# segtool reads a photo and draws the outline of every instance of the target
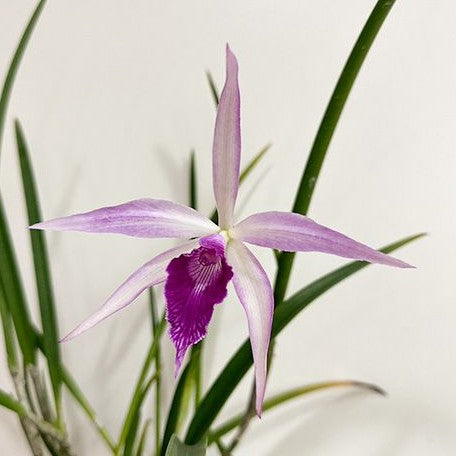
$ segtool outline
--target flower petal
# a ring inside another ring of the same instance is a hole
[[[222,302],[227,295],[227,285],[233,275],[231,267],[226,263],[224,252],[225,243],[222,237],[217,234],[200,240],[201,247],[197,248],[190,253],[181,255],[170,262],[167,269],[168,275],[165,286],[166,310],[166,316],[170,326],[169,332],[176,349],[176,367],[175,371],[177,375],[188,347],[198,342],[206,336],[207,328],[212,316],[214,305]]]
[[[356,241],[338,232],[323,226],[304,216],[295,213],[275,212],[258,213],[248,217],[231,229],[232,236],[240,240],[257,245],[290,252],[299,251],[317,251],[337,255],[342,257],[405,268],[411,268],[412,266],[395,258],[380,252]]]
[[[238,191],[241,145],[240,122],[240,96],[238,82],[238,64],[235,56],[227,44],[226,51],[226,82],[219,102],[215,126],[213,149],[213,185],[219,220],[219,227],[228,228],[231,224],[234,207]]]
[[[164,252],[145,264],[130,276],[110,297],[97,312],[93,314],[62,339],[61,342],[69,341],[92,327],[111,315],[120,310],[128,305],[146,289],[152,286],[160,283],[166,281],[166,268],[171,259],[185,252],[191,251],[198,243],[197,239],[184,243],[179,246]]]
[[[218,228],[214,223],[193,209],[170,201],[153,199],[139,199],[116,206],[107,207],[80,214],[55,219],[33,225],[31,228],[36,229],[64,231],[75,231],[105,233],[115,233],[144,238],[190,238],[203,236],[217,232]]]
[[[274,306],[273,292],[268,278],[260,263],[253,254],[242,242],[235,240],[230,240],[227,249],[227,259],[234,271],[233,281],[234,287],[247,315],[248,324],[254,364],[256,383],[256,410],[259,417],[262,412],[262,406],[266,387],[267,365],[267,356],[270,338]]]

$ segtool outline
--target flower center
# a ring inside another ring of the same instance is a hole
[[[201,265],[205,266],[209,266],[220,262],[220,257],[215,250],[216,249],[209,249],[202,247],[197,250],[200,250],[199,257],[199,261]]]

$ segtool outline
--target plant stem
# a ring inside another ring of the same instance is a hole
[[[155,388],[156,393],[155,396],[155,454],[158,456],[160,452],[161,422],[161,406],[162,408],[161,399],[161,351],[160,336],[156,333],[158,333],[159,324],[157,308],[155,296],[153,288],[149,288],[149,293],[150,311],[152,323],[152,332],[154,340],[157,338],[157,344],[155,354],[156,381]],[[145,427],[145,433],[147,428]]]
[[[81,390],[66,368],[62,364],[62,369],[61,373],[63,382],[70,393],[80,406],[103,440],[111,450],[114,455],[116,447],[113,439],[106,428],[98,421],[96,413],[88,401],[83,394]]]
[[[142,394],[144,384],[151,365],[155,358],[156,352],[160,337],[164,329],[166,322],[165,315],[163,315],[155,333],[154,336],[153,342],[152,342],[147,354],[140,374],[135,387],[128,411],[127,412],[122,429],[120,434],[121,438],[125,435],[128,424],[128,417],[131,416],[133,410]],[[116,455],[121,445],[117,444],[116,447]],[[122,441],[118,442],[122,444]]]

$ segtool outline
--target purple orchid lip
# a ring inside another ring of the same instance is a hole
[[[238,192],[241,145],[240,114],[240,97],[238,81],[238,64],[235,56],[227,44],[226,49],[226,80],[218,108],[214,131],[213,154],[213,187],[219,218],[219,226],[191,208],[166,200],[144,199],[36,224],[33,229],[106,233],[114,233],[143,238],[175,238],[188,240],[179,246],[159,255],[132,274],[111,296],[101,308],[65,337],[62,341],[70,340],[131,303],[147,288],[165,282],[166,309],[170,336],[176,348],[176,373],[178,372],[188,347],[205,337],[215,306],[226,298],[228,281],[232,280],[237,294],[246,314],[254,362],[256,385],[256,412],[261,415],[266,385],[267,359],[274,305],[271,284],[261,264],[244,243],[287,251],[316,251],[353,259],[403,268],[412,267],[406,263],[384,254],[298,214],[279,212],[269,212],[254,214],[233,226],[233,213]],[[230,235],[227,243],[221,233],[228,230]]]
[[[208,325],[212,317],[214,306],[222,302],[227,294],[227,286],[233,275],[232,268],[227,264],[225,256],[224,241],[221,236],[217,235],[200,240],[200,246],[189,253],[181,255],[170,262],[167,268],[168,274],[164,290],[166,301],[166,317],[170,325],[169,334],[176,348],[176,376],[179,370],[188,347],[198,342],[206,336]]]

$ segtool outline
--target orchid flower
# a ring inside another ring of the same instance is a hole
[[[266,385],[267,360],[274,306],[272,288],[264,269],[245,243],[289,252],[314,251],[337,255],[341,257],[404,268],[412,266],[362,244],[299,214],[274,211],[254,214],[235,224],[233,214],[238,191],[241,147],[240,122],[240,98],[238,82],[238,62],[227,44],[226,51],[226,80],[217,111],[213,145],[213,187],[218,215],[218,225],[191,208],[169,201],[154,199],[143,199],[32,225],[33,229],[106,233],[114,233],[143,238],[175,238],[186,240],[178,246],[160,254],[134,272],[107,300],[101,308],[61,340],[67,342],[131,303],[145,290],[163,282],[166,305],[166,317],[169,324],[169,333],[176,350],[176,375],[179,370],[187,349],[205,337],[215,306],[223,301],[227,294],[227,285],[231,280],[246,314],[254,364],[256,387],[256,411],[260,416]]]

